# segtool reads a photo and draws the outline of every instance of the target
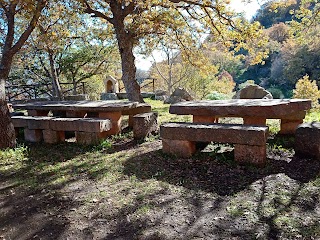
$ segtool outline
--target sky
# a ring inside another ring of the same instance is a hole
[[[257,0],[253,0],[249,3],[245,3],[241,0],[231,0],[231,7],[237,12],[242,12],[244,13],[246,18],[250,19],[254,16],[256,12],[260,7],[260,6]],[[153,60],[151,57],[144,59],[143,56],[137,55],[136,56],[136,64],[137,68],[144,70],[148,70],[151,67]],[[160,61],[162,60],[161,55],[159,52],[154,54],[156,61]]]

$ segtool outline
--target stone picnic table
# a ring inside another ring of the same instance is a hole
[[[305,99],[233,99],[231,100],[213,100],[191,101],[182,102],[171,105],[169,111],[171,114],[186,115],[193,115],[193,122],[198,123],[211,123],[218,122],[219,117],[238,117],[243,118],[243,123],[246,125],[255,125],[266,126],[266,119],[281,119],[280,134],[294,134],[297,126],[303,122],[307,110],[311,109],[311,100]]]
[[[50,110],[53,114],[53,115],[65,118],[93,118],[110,119],[112,123],[112,128],[110,133],[114,134],[118,133],[121,129],[121,121],[123,115],[129,115],[129,126],[132,126],[132,120],[133,116],[140,113],[144,113],[151,112],[151,106],[148,104],[136,102],[117,100],[112,101],[43,101],[24,103],[13,103],[14,109],[18,109],[27,110],[29,116],[48,116]]]

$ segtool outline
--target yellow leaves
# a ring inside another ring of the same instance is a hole
[[[312,107],[315,108],[319,108],[319,105],[318,100],[320,97],[320,92],[316,83],[316,81],[314,81],[310,80],[308,75],[305,75],[305,76],[297,81],[295,88],[293,92],[294,94],[294,98],[311,99],[312,101]]]

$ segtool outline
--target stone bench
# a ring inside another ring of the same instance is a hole
[[[320,160],[320,122],[311,122],[307,123],[304,123],[299,125],[296,130],[295,137],[295,147],[294,145],[295,154],[299,156],[305,157],[309,157],[314,158]]]
[[[109,135],[109,131],[112,126],[110,119],[88,118],[65,118],[34,116],[14,116],[11,118],[15,129],[24,127],[24,136],[26,141],[35,142],[43,141],[49,143],[56,143],[61,141],[65,141],[65,132],[70,131],[75,132],[76,137],[76,141],[81,144],[93,144],[98,142],[102,139]]]
[[[234,144],[234,157],[237,162],[242,163],[251,163],[258,166],[264,166],[266,161],[266,143],[268,132],[268,127],[264,126],[257,126],[233,124],[218,124],[220,123],[212,124],[188,123],[165,123],[160,126],[160,135],[162,139],[163,151],[167,153],[174,154],[183,157],[189,157],[196,152],[196,142],[208,142],[227,143]]]

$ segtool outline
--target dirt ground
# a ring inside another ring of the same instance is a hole
[[[108,239],[112,240],[133,239],[151,240],[162,239],[320,239],[320,226],[319,181],[320,163],[311,159],[303,159],[292,156],[292,153],[276,149],[268,150],[268,162],[267,167],[260,169],[249,166],[239,166],[228,160],[228,153],[221,155],[217,154],[213,155],[211,151],[203,152],[189,159],[181,159],[167,156],[162,153],[160,139],[140,144],[128,142],[113,150],[120,157],[126,156],[117,170],[122,175],[113,182],[107,177],[95,178],[84,172],[75,174],[67,183],[60,186],[37,189],[10,181],[16,173],[0,175],[0,239]],[[104,160],[109,161],[107,154],[103,154]],[[30,146],[31,151],[40,146]],[[65,161],[68,157],[64,155],[61,161]]]

